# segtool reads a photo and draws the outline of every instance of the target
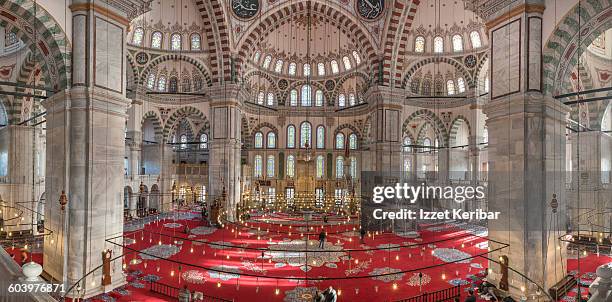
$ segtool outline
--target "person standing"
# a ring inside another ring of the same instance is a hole
[[[361,227],[360,230],[360,240],[361,244],[365,244],[365,237],[367,232],[366,232],[365,228]]]
[[[337,300],[337,293],[335,289],[330,285],[323,293],[326,299],[325,298],[325,302],[336,302]]]
[[[465,300],[465,302],[476,302],[476,296],[474,294],[474,290],[470,288],[469,290],[468,288],[468,295]]]
[[[324,230],[323,229],[319,235],[319,247],[320,249],[324,249],[324,245],[326,238],[326,234]]]

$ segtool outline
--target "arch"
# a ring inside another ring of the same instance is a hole
[[[266,127],[269,128],[278,135],[279,133],[278,128],[272,124],[267,122],[262,122],[253,128],[252,133],[254,133],[262,130],[262,129]]]
[[[144,132],[144,125],[146,121],[151,121],[154,127],[154,135],[157,140],[161,142],[163,133],[163,130],[161,125],[161,121],[155,111],[147,111],[143,116],[141,122],[141,128],[143,132]],[[143,134],[143,139],[144,137],[144,133]]]
[[[550,95],[555,95],[563,92],[563,85],[569,77],[568,75],[574,68],[583,52],[592,41],[606,30],[612,27],[612,18],[609,17],[612,12],[612,2],[603,0],[594,0],[592,1],[582,1],[569,10],[569,11],[553,30],[551,35],[547,41],[543,50],[542,56],[543,70],[543,93]]]
[[[341,132],[345,129],[348,129],[357,136],[357,145],[358,147],[362,146],[363,138],[362,134],[358,129],[357,127],[351,124],[346,123],[338,126],[335,130],[333,135],[334,141],[334,147],[335,145],[335,138],[337,134]],[[345,144],[348,144],[348,135],[345,135]]]
[[[0,25],[6,28],[11,27],[19,39],[29,46],[30,51],[36,54],[36,61],[41,62],[40,67],[42,70],[46,84],[56,90],[64,89],[69,86],[71,68],[70,64],[71,52],[72,47],[64,31],[50,14],[41,6],[30,0],[5,0],[0,5]],[[36,32],[38,37],[33,37]]]
[[[308,1],[285,2],[263,13],[259,19],[259,22],[252,22],[253,25],[248,27],[235,48],[238,49],[237,66],[239,74],[246,63],[255,51],[255,47],[261,39],[281,25],[296,17],[305,16],[309,12],[312,14],[323,16],[333,24],[338,26],[356,41],[360,42],[361,49],[358,50],[373,72],[376,68],[377,55],[376,52],[376,43],[369,30],[360,22],[355,22],[354,14],[350,12],[334,3],[324,2],[321,0],[312,0]]]
[[[468,129],[468,140],[472,135],[472,133],[471,126],[467,118],[466,119],[463,115],[459,115],[452,121],[451,126],[449,134],[449,146],[452,147],[456,146],[456,144],[457,134],[462,123],[465,123]]]
[[[330,98],[327,98],[329,106],[334,106],[334,100],[337,99],[340,93],[340,90],[345,82],[353,78],[357,78],[363,80],[364,84],[365,84],[364,91],[368,89],[372,81],[372,79],[366,74],[359,71],[355,71],[344,75],[339,79],[337,81],[336,85],[336,89],[331,93]]]
[[[227,18],[228,14],[225,10],[226,5],[222,0],[195,0],[195,3],[199,10],[203,20],[204,30],[208,44],[208,48],[211,52],[216,54],[210,58],[211,62],[212,76],[211,82],[208,86],[212,86],[212,82],[218,83],[231,80],[231,66],[230,49],[232,49],[230,44],[232,40],[230,36],[232,27],[230,26]]]
[[[473,77],[468,70],[466,70],[462,63],[452,58],[445,57],[441,56],[436,56],[432,57],[429,57],[412,64],[410,69],[406,73],[402,82],[401,88],[406,89],[410,79],[414,73],[422,67],[428,64],[435,63],[446,63],[454,67],[458,71],[462,74],[468,85],[468,87],[473,87],[475,86]]]
[[[443,122],[437,117],[435,113],[427,109],[419,109],[411,114],[404,122],[402,126],[402,133],[409,133],[410,123],[419,118],[423,119],[431,124],[440,140],[440,147],[447,146],[448,140],[448,134],[445,127]]]
[[[171,116],[167,120],[163,129],[163,136],[164,142],[168,141],[171,133],[174,128],[179,120],[183,118],[189,118],[196,128],[199,126],[204,127],[208,129],[210,127],[210,123],[204,114],[198,109],[190,106],[185,106],[187,107],[182,107],[174,111]]]
[[[199,72],[203,75],[206,81],[208,87],[212,86],[212,79],[209,71],[207,67],[203,63],[196,59],[192,57],[181,54],[167,54],[158,57],[152,60],[144,69],[140,75],[138,79],[138,84],[145,85],[148,74],[153,70],[160,64],[167,61],[183,61],[191,64],[195,66]]]
[[[382,36],[384,40],[383,66],[382,75],[378,75],[382,80],[384,85],[388,86],[391,84],[396,87],[400,83],[405,64],[406,57],[404,54],[407,52],[408,38],[412,28],[412,24],[416,14],[418,5],[424,1],[416,0],[395,0],[388,9],[390,16],[387,24],[393,24],[393,26],[386,26]]]
[[[16,83],[21,84],[20,87],[15,87],[15,92],[23,93],[30,92],[34,92],[27,88],[23,87],[28,84],[33,85],[35,84],[35,76],[41,71],[40,68],[36,68],[36,60],[37,60],[32,52],[28,52],[26,57],[21,64],[19,72],[16,79]],[[10,109],[9,116],[11,119],[11,123],[18,123],[27,118],[22,116],[22,106],[24,101],[24,97],[14,97],[12,106]]]

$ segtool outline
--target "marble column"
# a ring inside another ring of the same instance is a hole
[[[223,186],[225,186],[227,195],[227,199],[224,207],[228,214],[227,219],[232,220],[236,218],[235,215],[236,204],[239,203],[241,196],[240,179],[241,171],[241,103],[235,96],[238,94],[239,86],[231,84],[227,84],[220,87],[213,89],[209,115],[212,119],[212,124],[210,141],[209,146],[209,181],[208,188],[212,198],[221,197]]]
[[[73,0],[70,6],[72,13],[72,80],[70,87],[55,94],[43,102],[47,112],[46,201],[45,212],[45,225],[53,234],[44,238],[44,274],[65,284],[66,290],[78,282],[81,288],[80,295],[85,298],[109,291],[126,283],[121,259],[111,262],[110,285],[102,286],[102,270],[96,268],[102,264],[102,251],[111,250],[113,257],[122,255],[123,249],[106,241],[112,240],[122,245],[123,219],[124,156],[125,150],[124,134],[127,112],[130,102],[125,96],[125,43],[126,30],[129,24],[128,16],[134,16],[146,9],[148,4],[141,0],[97,1]],[[66,194],[68,202],[63,209],[59,202],[62,191]],[[70,292],[67,296],[75,298],[76,292]]]
[[[494,11],[487,5],[495,5],[490,2],[483,4],[483,12],[493,13],[483,17],[487,22],[491,52],[490,56],[491,86],[489,102],[484,105],[483,111],[487,116],[486,122],[489,135],[489,163],[488,210],[501,212],[499,220],[488,220],[490,245],[492,249],[501,246],[494,241],[510,244],[508,248],[491,254],[493,260],[504,255],[508,257],[510,267],[524,274],[527,278],[513,272],[508,273],[509,292],[517,301],[525,296],[528,300],[536,298],[536,286],[528,278],[547,290],[567,274],[564,269],[565,249],[557,238],[565,233],[567,200],[565,195],[565,116],[569,109],[549,96],[543,95],[541,77],[542,13],[544,9],[542,1],[507,1],[508,7],[497,7]],[[502,271],[497,263],[490,261],[489,281],[499,286]],[[559,205],[555,213],[552,204],[554,193]]]

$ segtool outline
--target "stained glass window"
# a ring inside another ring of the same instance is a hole
[[[338,133],[336,136],[335,145],[336,149],[344,149],[344,145],[345,137],[343,133]]]
[[[470,33],[470,37],[473,49],[474,48],[478,48],[482,46],[481,39],[479,34],[477,31],[473,31]]]
[[[323,100],[324,100],[323,96],[323,92],[321,90],[317,90],[315,94],[315,106],[319,107],[322,106],[323,106]]]
[[[298,93],[297,90],[293,89],[290,94],[290,106],[297,106]]]
[[[347,56],[345,56],[342,58],[345,70],[350,70],[352,67],[350,60]]]
[[[424,138],[423,142],[423,146],[425,146],[424,151],[431,151],[431,148],[428,148],[432,146],[430,138],[426,137],[427,138]]]
[[[158,90],[161,91],[166,91],[166,79],[163,75],[159,77],[158,84]]]
[[[311,134],[311,124],[308,122],[302,122],[301,126],[300,127],[300,148],[312,147],[311,140],[312,135]]]
[[[455,86],[453,80],[448,80],[447,83],[447,91],[448,95],[454,95],[455,93]]]
[[[202,79],[200,75],[195,75],[194,78],[194,90],[197,91],[201,90],[203,86],[203,84]]]
[[[151,72],[148,77],[147,84],[147,88],[149,89],[153,89],[155,85],[155,74],[152,72]]]
[[[353,133],[349,135],[349,148],[353,150],[357,149],[357,138],[356,134]]]
[[[339,68],[338,64],[336,60],[332,60],[330,64],[331,64],[331,66],[332,74],[336,74],[339,73]]]
[[[287,168],[286,175],[291,178],[293,178],[295,175],[295,158],[293,155],[289,155],[287,158]]]
[[[152,34],[151,43],[151,47],[154,48],[158,49],[161,48],[162,42],[162,33],[157,31]]]
[[[263,134],[261,132],[257,132],[255,133],[254,142],[254,147],[257,148],[262,148],[263,146]]]
[[[409,137],[405,137],[403,140],[403,146],[402,148],[403,152],[411,152],[412,150],[411,144],[412,144],[410,139]]]
[[[262,162],[262,158],[260,155],[256,155],[254,159],[254,177],[261,177],[262,175],[262,167],[263,163]]]
[[[353,106],[356,105],[356,101],[355,94],[351,93],[350,95],[349,93],[349,106]]]
[[[177,33],[171,35],[171,49],[174,50],[179,50],[182,48],[181,45],[181,35]]]
[[[296,131],[295,126],[291,125],[290,124],[287,128],[287,148],[295,148],[295,141]]]
[[[273,58],[269,55],[267,55],[264,60],[263,64],[262,65],[264,69],[268,69],[271,63],[272,59]]]
[[[316,177],[319,178],[319,179],[324,177],[324,157],[320,155],[318,155],[316,161]]]
[[[171,77],[169,80],[168,91],[172,93],[176,93],[178,90],[178,79],[175,77]]]
[[[180,136],[180,144],[181,142],[180,147],[182,149],[186,149],[187,147],[187,136],[184,134]]]
[[[260,59],[261,55],[261,54],[258,50],[255,54],[253,59],[255,63],[258,63]]]
[[[459,77],[457,81],[457,84],[459,93],[461,93],[465,92],[465,83],[463,78],[461,77]]]
[[[325,128],[323,125],[319,125],[316,130],[316,148],[319,149],[324,149],[325,145]]]
[[[142,45],[143,38],[144,36],[144,32],[143,28],[139,27],[135,29],[132,39],[132,43],[139,46]],[[7,45],[11,45],[9,44],[7,43]]]
[[[444,50],[444,45],[443,38],[439,36],[438,36],[434,38],[434,52],[437,53],[442,53]]]
[[[353,51],[352,53],[353,57],[355,60],[356,64],[360,64],[361,63],[361,59],[359,53],[357,51]]]
[[[271,92],[270,91],[267,95],[267,105],[269,106],[273,106],[274,102],[274,94]]]
[[[274,132],[270,131],[267,135],[267,148],[276,148],[276,135]]]
[[[453,43],[453,51],[455,52],[459,52],[463,50],[463,40],[461,36],[461,35],[456,34],[458,35],[454,35],[452,39]]]
[[[310,76],[311,72],[310,73],[311,69],[311,68],[310,64],[307,63],[303,65],[303,75],[306,76]]]
[[[200,50],[201,48],[201,36],[198,34],[192,34],[191,37],[191,50]]]
[[[295,62],[291,62],[289,65],[288,70],[288,74],[292,76],[294,76],[296,74],[297,64]]]
[[[356,179],[357,177],[357,161],[356,157],[352,156],[350,158],[350,174],[352,179]]]
[[[415,38],[415,42],[414,51],[417,53],[422,53],[424,52],[425,44],[425,38],[422,36],[418,36]]]
[[[321,62],[317,64],[318,70],[318,75],[320,76],[324,76],[325,74],[325,67],[324,63]]]
[[[275,71],[276,73],[280,73],[282,72],[283,64],[284,66],[284,61],[280,59],[277,59],[276,63],[275,64]]]
[[[275,175],[275,166],[274,168],[275,162],[274,164],[275,159],[273,155],[269,155],[267,159],[267,163],[266,167],[267,173],[267,177],[274,177]]]
[[[344,175],[344,159],[342,156],[338,156],[336,160],[336,178],[339,179],[343,177]]]
[[[264,104],[265,93],[263,92],[259,92],[257,99],[257,104],[262,105]]]
[[[207,149],[208,145],[208,138],[207,134],[201,134],[200,137],[200,149]]]
[[[339,107],[343,107],[346,106],[346,96],[344,94],[340,94],[338,98],[338,105]]]
[[[185,92],[190,92],[191,90],[191,82],[189,77],[183,77],[182,82],[182,91]]]
[[[485,127],[483,131],[483,138],[482,136],[483,143],[488,143],[488,129]]]
[[[305,85],[302,87],[301,94],[301,106],[310,106],[312,105],[311,96],[312,96],[311,93],[312,89],[310,85]]]

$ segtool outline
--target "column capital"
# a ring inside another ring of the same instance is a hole
[[[549,96],[545,96],[540,93],[526,93],[522,94],[512,95],[507,97],[491,101],[483,106],[483,113],[487,115],[488,120],[505,119],[514,114],[533,113],[537,113],[546,114],[548,117],[556,119],[561,122],[565,122],[565,114],[571,110],[567,105],[565,105]]]

